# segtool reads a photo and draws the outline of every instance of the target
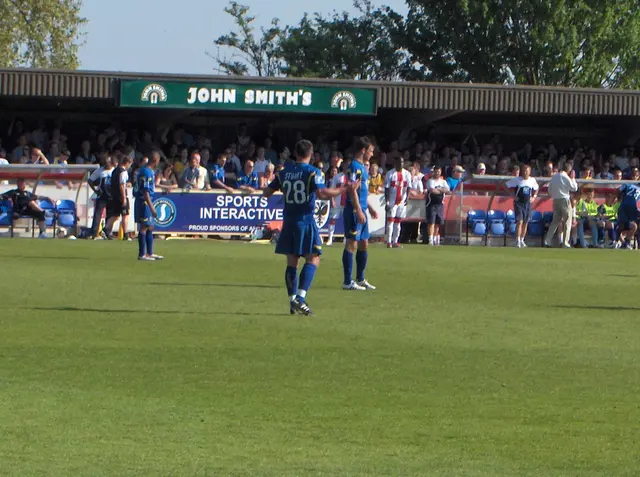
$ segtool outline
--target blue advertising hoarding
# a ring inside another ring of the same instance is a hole
[[[157,194],[154,203],[158,217],[155,222],[155,232],[162,233],[200,235],[208,234],[217,235],[239,235],[248,234],[257,229],[262,229],[269,225],[274,226],[283,221],[283,197],[280,193],[268,198],[261,195],[231,194],[211,192],[198,192],[190,191]],[[331,205],[329,201],[316,201],[316,221],[322,233],[328,233],[329,219],[331,215]],[[340,216],[336,222],[336,235],[343,235],[343,221]]]

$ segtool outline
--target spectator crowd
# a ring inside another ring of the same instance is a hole
[[[161,160],[156,175],[156,185],[160,190],[169,191],[175,189],[204,190],[216,189],[231,192],[253,193],[266,187],[287,160],[292,160],[291,147],[304,133],[278,130],[273,122],[250,129],[246,123],[240,123],[232,134],[216,137],[204,128],[174,127],[154,132],[122,127],[115,123],[103,128],[90,127],[85,135],[78,136],[76,128],[57,121],[47,124],[44,120],[32,125],[15,118],[4,131],[0,130],[0,164],[104,164],[107,156],[115,166],[126,157],[133,163],[128,175],[130,181],[135,175],[135,169],[142,165],[152,150],[161,150]],[[433,128],[423,132],[411,131],[396,138],[378,140],[374,133],[368,135],[375,145],[375,153],[368,165],[370,172],[370,193],[384,193],[384,175],[393,168],[396,159],[403,158],[405,167],[410,173],[413,190],[424,189],[435,167],[441,170],[449,191],[455,191],[463,180],[471,174],[518,176],[522,166],[527,166],[531,177],[550,177],[566,167],[576,178],[614,180],[627,179],[640,181],[640,151],[632,145],[606,152],[597,150],[577,139],[557,145],[561,140],[539,144],[525,141],[520,147],[508,149],[499,136],[476,138],[473,134],[463,138],[439,137]],[[322,170],[328,185],[340,173],[343,162],[348,161],[354,153],[354,137],[332,137],[328,134],[315,137],[313,164]],[[606,226],[606,221],[591,217],[586,227],[595,230],[595,224]],[[73,183],[58,183],[58,187],[76,187]],[[579,239],[584,244],[582,232]]]

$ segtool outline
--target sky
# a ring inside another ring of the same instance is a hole
[[[219,48],[213,43],[216,38],[231,31],[233,26],[231,19],[223,10],[228,4],[228,0],[85,0],[81,15],[88,19],[84,46],[80,48],[79,57],[82,70],[186,74],[218,74],[215,60],[205,55],[206,50],[216,57]],[[352,0],[239,0],[241,4],[249,6],[251,14],[257,17],[255,24],[267,26],[274,17],[278,17],[283,25],[296,24],[305,12],[326,14],[336,10],[353,12]],[[373,0],[374,6],[387,5],[402,13],[406,12],[405,0]],[[229,56],[229,52],[222,51],[221,56]]]

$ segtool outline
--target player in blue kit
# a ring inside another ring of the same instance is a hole
[[[347,178],[350,185],[343,216],[344,221],[345,247],[343,254],[343,267],[344,275],[343,290],[374,290],[377,289],[366,280],[365,273],[368,257],[368,242],[370,237],[367,214],[367,209],[373,219],[377,219],[378,214],[368,203],[368,171],[364,163],[369,161],[374,153],[374,146],[367,137],[359,137],[356,142],[356,151],[354,159],[350,163],[347,173]],[[356,282],[352,278],[354,252],[356,256]]]
[[[160,156],[159,152],[155,151],[151,154],[151,158],[143,167],[139,169],[133,188],[133,194],[135,199],[134,210],[134,215],[135,221],[138,225],[138,237],[139,251],[138,260],[148,261],[163,260],[162,256],[154,254],[153,249],[153,219],[158,217],[153,204],[155,189],[155,171],[160,160]]]
[[[316,197],[321,200],[328,200],[343,193],[344,189],[326,189],[321,171],[308,164],[313,154],[313,147],[310,141],[302,140],[296,144],[295,150],[298,162],[287,163],[263,192],[264,196],[269,197],[279,190],[282,191],[284,200],[283,225],[277,244],[275,252],[287,256],[287,266],[285,274],[285,281],[290,301],[290,314],[313,315],[312,310],[306,302],[306,295],[310,288],[320,260],[322,242],[314,214]],[[298,266],[300,257],[306,258],[298,280]]]
[[[619,190],[621,203],[618,212],[618,221],[620,233],[620,241],[616,244],[616,248],[625,247],[630,250],[632,247],[629,241],[629,237],[634,237],[638,228],[637,221],[640,217],[637,204],[640,199],[640,187],[630,184],[623,184]]]

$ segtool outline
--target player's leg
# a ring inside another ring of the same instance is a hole
[[[397,248],[400,247],[399,243],[399,239],[401,234],[402,226],[402,222],[406,215],[406,207],[399,204],[396,208],[394,215],[394,223],[393,242],[393,246]]]
[[[295,311],[293,307],[293,303],[295,300],[298,293],[298,272],[299,256],[291,254],[287,254],[287,266],[285,272],[285,283],[290,303],[291,304],[290,309],[292,315]]]
[[[344,247],[342,260],[344,277],[343,284],[343,289],[348,290],[363,290],[363,288],[357,285],[353,278],[353,261],[357,248],[357,243],[362,225],[357,223],[354,212],[347,209],[346,208],[343,215],[344,225]]]
[[[370,234],[369,235],[368,219],[362,228],[357,246],[356,261],[356,284],[368,290],[373,290],[377,289],[366,280],[365,275],[368,259],[368,249]]]
[[[126,204],[122,213],[121,224],[121,226],[123,230],[123,240],[127,241],[129,238],[127,234],[128,228],[128,221],[130,213],[130,208],[129,201],[127,198]]]
[[[146,205],[141,200],[137,199],[134,204],[134,219],[138,226],[138,245],[139,247],[138,260],[153,260],[148,256],[146,237],[148,227],[148,223],[145,219],[144,208]]]
[[[394,205],[388,212],[386,218],[386,239],[387,247],[390,248],[392,247],[394,231],[395,218],[394,213],[396,207]]]

